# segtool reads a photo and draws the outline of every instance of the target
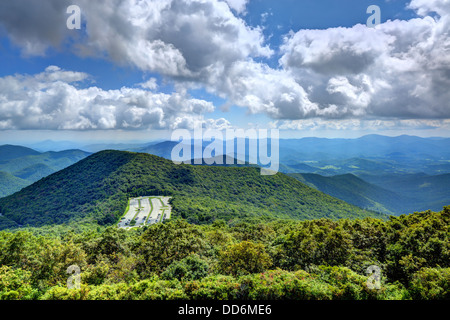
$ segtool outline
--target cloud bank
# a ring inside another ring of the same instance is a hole
[[[120,0],[97,1],[79,0],[50,0],[38,5],[35,0],[0,1],[0,29],[17,45],[21,47],[24,55],[44,55],[49,47],[68,49],[82,57],[88,56],[101,57],[121,65],[128,65],[146,72],[155,72],[175,82],[182,91],[199,86],[235,105],[245,108],[252,114],[264,114],[288,127],[306,119],[337,120],[441,120],[450,118],[450,3],[445,0],[412,0],[408,6],[419,15],[416,19],[387,21],[374,28],[358,25],[348,28],[331,28],[324,30],[300,30],[286,35],[281,48],[270,48],[260,28],[249,27],[243,19],[247,4],[246,0],[160,0],[156,1]],[[13,76],[0,79],[0,127],[22,128],[48,126],[52,128],[170,128],[178,126],[188,127],[201,120],[204,115],[215,110],[210,102],[190,98],[183,94],[174,93],[170,95],[152,92],[158,86],[153,82],[148,82],[139,89],[123,88],[119,90],[105,91],[96,88],[78,89],[74,83],[84,80],[87,74],[51,69],[35,76]],[[83,15],[83,32],[65,29],[65,10],[70,3],[80,5]],[[276,53],[280,53],[279,68],[271,68],[263,61]],[[217,126],[228,125],[225,119],[221,119]],[[32,83],[31,92],[24,89],[27,83]],[[36,19],[37,14],[49,19]]]
[[[65,71],[55,66],[50,66],[44,72],[34,75],[17,75],[0,78],[0,129],[48,129],[81,130],[104,129],[174,129],[183,128],[190,129],[199,124],[212,128],[227,128],[230,124],[226,119],[208,119],[203,116],[215,110],[212,103],[202,100],[190,98],[185,94],[175,93],[171,94],[157,93],[141,88],[130,88],[124,87],[118,90],[103,90],[97,87],[78,88],[78,83],[88,79],[89,75],[79,72]],[[149,88],[148,82],[141,87]]]

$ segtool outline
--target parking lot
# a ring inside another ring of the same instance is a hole
[[[118,223],[118,227],[124,228],[137,227],[141,227],[145,225],[149,225],[160,222],[166,219],[170,219],[171,207],[169,203],[170,197],[158,196],[146,196],[129,199],[129,203],[128,210]]]

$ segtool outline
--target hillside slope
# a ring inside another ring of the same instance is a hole
[[[79,150],[67,150],[56,152],[47,152],[41,153],[32,149],[20,146],[4,145],[0,147],[0,172],[4,173],[0,180],[0,198],[14,193],[40,179],[62,169],[67,167],[88,156],[90,153]]]
[[[450,174],[428,175],[420,172],[420,174],[386,175],[360,175],[361,178],[375,185],[383,187],[385,189],[396,192],[402,196],[413,200],[403,204],[406,210],[410,212],[419,211],[424,211],[430,209],[436,211],[441,208],[450,204]]]
[[[236,168],[205,166],[177,165],[168,160],[148,154],[116,151],[103,151],[88,157],[69,167],[44,178],[13,195],[0,199],[0,212],[7,218],[21,225],[39,225],[55,223],[59,224],[75,220],[84,220],[107,224],[114,223],[123,213],[129,197],[144,195],[172,195],[173,216],[182,217],[193,223],[207,223],[217,218],[234,219],[259,216],[271,218],[283,218],[308,219],[325,217],[335,219],[373,216],[384,218],[383,215],[361,209],[322,193],[292,178],[280,173],[273,176],[261,176],[259,168]]]
[[[29,182],[13,175],[9,173],[0,171],[0,197],[4,197],[5,196],[13,193],[29,185]]]
[[[0,146],[0,160],[1,160],[5,161],[15,159],[26,156],[33,155],[37,155],[40,153],[39,152],[29,148],[21,146],[11,145],[4,145]]]
[[[410,205],[415,199],[398,194],[395,192],[367,182],[360,178],[352,174],[337,175],[330,177],[323,176],[316,174],[301,174],[295,173],[289,175],[310,186],[318,190],[349,203],[365,209],[396,215],[409,213],[404,206],[408,203]]]

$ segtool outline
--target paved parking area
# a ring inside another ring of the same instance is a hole
[[[170,218],[171,208],[169,201],[171,197],[157,196],[147,196],[143,197],[131,198],[129,201],[129,208],[118,224],[118,227],[124,228],[137,227],[154,224]]]

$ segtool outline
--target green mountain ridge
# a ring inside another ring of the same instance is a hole
[[[27,147],[11,145],[3,145],[1,146],[0,147],[0,158],[3,162],[4,161],[15,159],[26,156],[33,155],[37,155],[40,153],[39,152]]]
[[[315,174],[304,174],[294,173],[289,175],[314,188],[325,193],[359,207],[388,214],[398,215],[409,213],[405,206],[406,203],[414,202],[414,199],[401,195],[395,192],[367,182],[360,178],[352,174],[339,175],[328,177]]]
[[[29,185],[53,173],[69,166],[91,154],[80,150],[67,150],[56,152],[51,151],[42,153],[26,147],[9,145],[4,145],[0,147],[0,172],[8,173],[11,177],[0,179],[0,197],[4,197],[20,190],[24,187]]]
[[[437,211],[441,208],[450,204],[450,174],[430,176],[426,174],[378,175],[364,175],[356,176],[353,174],[347,174],[331,176],[324,176],[317,174],[303,173],[289,173],[288,175],[293,177],[306,184],[320,191],[359,207],[388,214],[399,215],[420,211],[433,210]]]
[[[129,197],[145,195],[172,195],[173,218],[181,217],[192,223],[209,223],[218,218],[229,220],[255,217],[296,219],[300,220],[324,218],[332,219],[373,217],[386,218],[383,214],[361,209],[309,187],[295,179],[281,173],[271,176],[261,176],[259,168],[245,168],[183,165],[175,165],[172,161],[148,154],[106,150],[92,155],[66,168],[40,180],[16,193],[0,200],[0,213],[7,219],[21,225],[40,226],[50,224],[59,224],[77,221],[95,222],[101,224],[114,224],[124,212]]]
[[[3,197],[16,191],[21,189],[26,186],[29,185],[29,182],[25,180],[15,176],[7,172],[1,172],[0,170],[0,197]]]
[[[423,173],[419,174],[395,175],[360,175],[361,178],[374,185],[379,186],[389,191],[397,193],[404,197],[411,199],[408,203],[399,203],[405,207],[405,209],[411,212],[415,211],[436,210],[450,204],[450,174],[430,175]]]

